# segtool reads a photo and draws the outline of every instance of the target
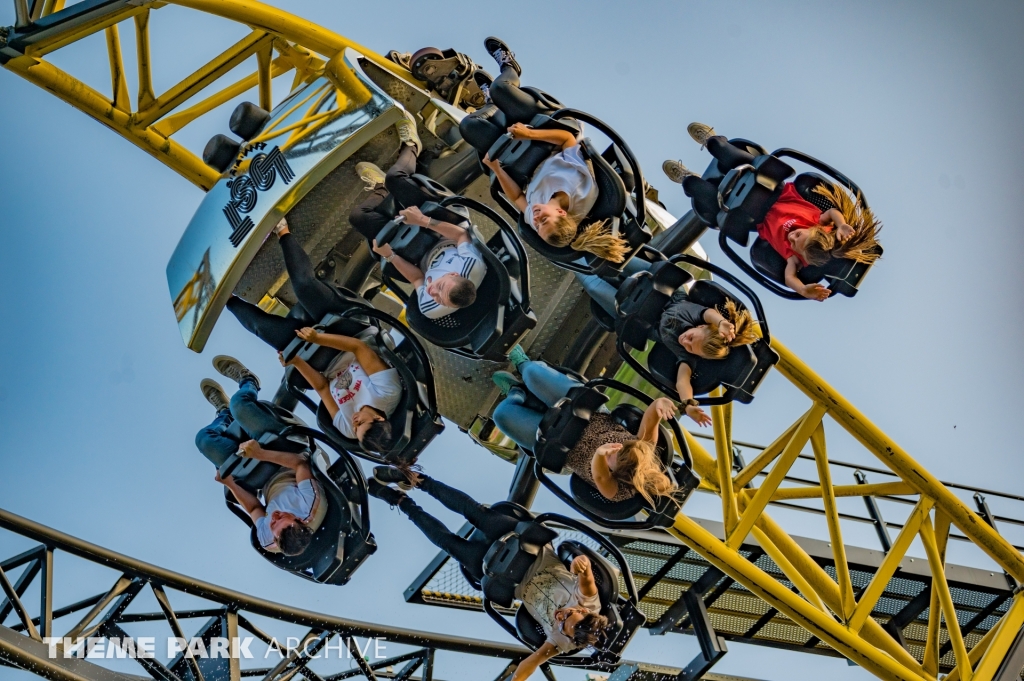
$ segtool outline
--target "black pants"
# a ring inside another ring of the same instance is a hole
[[[334,287],[317,279],[310,259],[293,235],[287,234],[279,239],[286,267],[298,304],[286,318],[265,312],[258,307],[236,296],[232,296],[226,306],[246,329],[280,352],[297,336],[294,331],[317,322],[329,313],[340,313],[352,307],[351,301]],[[352,320],[352,328],[340,331],[346,334],[356,334],[364,328],[362,324]]]
[[[444,524],[426,512],[409,497],[403,499],[399,507],[426,536],[429,540],[461,564],[470,574],[479,580],[483,575],[483,558],[493,542],[514,529],[518,523],[516,519],[481,505],[466,494],[423,475],[419,488],[442,503],[447,508],[463,516],[477,529],[484,534],[485,538],[472,540],[463,538],[448,530]]]
[[[713,184],[697,176],[689,176],[683,179],[683,187],[685,194],[693,199],[697,213],[704,215],[715,215],[719,212],[718,195],[718,188]],[[749,153],[733,145],[723,136],[714,136],[707,140],[706,149],[716,158],[720,170],[723,174],[741,165],[751,163],[755,157]]]
[[[417,155],[413,146],[403,145],[397,160],[386,173],[384,186],[375,188],[366,199],[352,210],[349,216],[350,223],[367,241],[371,246],[374,239],[380,231],[394,216],[384,203],[390,194],[400,207],[420,206],[425,202],[436,198],[410,177],[416,172]]]
[[[498,139],[514,123],[528,123],[536,114],[550,112],[549,108],[539,102],[530,94],[520,89],[519,76],[511,66],[506,66],[490,87],[490,95],[492,102],[464,119],[460,125],[460,132],[463,138],[477,150],[482,157]]]

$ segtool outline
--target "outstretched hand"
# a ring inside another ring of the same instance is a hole
[[[840,243],[844,243],[850,239],[854,235],[855,231],[853,227],[844,222],[836,226],[837,230],[836,235],[837,239]]]
[[[699,406],[693,405],[685,407],[685,414],[700,426],[705,427],[711,425],[712,421],[708,414],[702,410]]]
[[[812,300],[823,301],[827,299],[831,292],[827,287],[819,283],[812,284],[807,284],[798,292],[804,297]]]
[[[728,320],[723,318],[721,322],[719,322],[718,328],[718,332],[727,343],[735,339],[735,335],[736,333],[734,324]]]
[[[508,131],[514,139],[530,139],[534,138],[534,129],[522,123],[514,123],[513,125],[509,126]]]
[[[670,399],[663,397],[659,397],[650,405],[654,408],[660,419],[665,420],[669,420],[675,417],[677,412],[676,406]]]

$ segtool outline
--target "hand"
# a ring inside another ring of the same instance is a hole
[[[813,300],[822,301],[826,300],[830,294],[830,290],[823,285],[818,283],[804,285],[802,289],[798,291],[803,297]]]
[[[311,327],[306,327],[296,331],[296,335],[303,340],[307,342],[319,344],[320,336],[319,332],[315,329]]]
[[[595,456],[603,457],[607,457],[621,450],[623,446],[621,443],[607,443],[600,446],[595,450]]]
[[[248,440],[240,444],[237,453],[238,456],[245,458],[259,459],[259,455],[263,450],[257,441],[253,440]]]
[[[677,409],[674,403],[669,398],[661,397],[654,401],[651,405],[662,420],[669,420],[675,417]]]
[[[483,165],[484,165],[491,170],[496,172],[501,166],[499,162],[490,158],[489,154],[485,154],[482,160]]]
[[[574,558],[570,566],[570,570],[573,574],[580,575],[585,574],[591,570],[591,563],[588,557],[581,555]]]
[[[733,323],[726,319],[722,319],[718,326],[718,332],[726,342],[731,342],[735,337],[735,327]]]
[[[848,224],[844,222],[837,226],[837,238],[840,243],[844,243],[850,239],[854,234],[854,228]]]
[[[710,426],[712,422],[711,418],[698,406],[692,405],[686,407],[685,412],[688,417],[689,417],[700,426]]]
[[[519,123],[515,123],[507,129],[514,139],[533,139],[535,136],[534,130],[525,124]]]
[[[286,218],[282,217],[273,230],[275,235],[279,237],[279,238],[285,235],[290,233],[289,227]]]
[[[417,207],[413,206],[400,211],[399,214],[404,218],[406,223],[421,226],[429,226],[429,218],[423,214],[421,210]]]
[[[293,355],[291,359],[287,361],[284,358],[282,352],[278,352],[278,358],[281,366],[286,367],[294,364],[298,359],[298,354]]]
[[[215,481],[222,484],[226,486],[230,486],[232,479],[229,475],[227,479],[223,479],[220,474],[218,469],[215,475]]]
[[[393,256],[393,251],[389,243],[382,246],[378,246],[376,239],[374,239],[372,248],[373,252],[385,258]]]

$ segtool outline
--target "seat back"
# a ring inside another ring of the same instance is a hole
[[[515,139],[507,133],[497,140],[488,151],[488,156],[498,161],[513,180],[521,187],[526,187],[538,167],[558,149],[554,144],[537,140]],[[531,127],[542,130],[561,130],[577,136],[580,132],[580,125],[571,119],[555,120],[544,114],[537,114],[530,122]]]
[[[435,246],[441,241],[440,235],[430,229],[406,223],[402,217],[398,216],[385,225],[378,233],[376,240],[379,245],[389,244],[394,252],[408,262],[418,265],[422,269],[427,266],[426,259]],[[429,217],[454,224],[460,224],[469,220],[469,212],[459,207],[445,208],[436,202],[453,195],[450,191],[423,175],[414,175],[422,185],[429,184],[438,201],[428,201],[420,206],[421,211]],[[392,264],[387,264],[385,268],[390,278],[402,281],[407,281]]]
[[[717,224],[724,234],[741,245],[746,245],[749,233],[756,230],[756,226],[763,221],[768,211],[781,194],[785,180],[794,174],[792,167],[772,155],[764,154],[755,157],[751,164],[742,166],[729,171],[719,185],[721,209],[716,217]]]
[[[663,310],[669,303],[674,293],[682,286],[692,280],[692,276],[684,270],[667,261],[655,262],[648,270],[629,277],[618,289],[616,295],[616,303],[621,321],[619,332],[627,346],[641,350],[646,349],[648,338],[655,338]]]
[[[557,538],[557,532],[532,520],[520,521],[514,531],[492,543],[484,557],[481,587],[485,598],[504,607],[511,607],[515,597],[515,587],[523,581],[527,572],[539,556],[544,546]]]
[[[217,469],[222,479],[231,477],[249,491],[258,492],[272,476],[280,470],[280,466],[272,463],[232,454]],[[298,453],[309,451],[309,441],[306,437],[282,438],[271,433],[266,433],[259,440],[260,445],[278,450]],[[305,426],[305,423],[291,412],[273,403],[263,401],[263,406],[272,410],[283,425]],[[225,431],[225,435],[240,443],[253,439],[242,428],[238,421],[233,421]]]
[[[577,444],[592,416],[608,400],[608,396],[594,388],[578,387],[570,390],[566,397],[560,400],[546,412],[538,428],[537,441],[534,451],[535,457],[542,467],[558,474],[563,470],[568,453]]]
[[[499,512],[521,521],[528,521],[533,519],[534,515],[526,508],[516,503],[507,501],[499,501],[490,506],[491,509]],[[468,567],[460,563],[460,572],[475,590],[482,590],[481,582],[482,574],[482,564],[480,567],[480,574],[475,574],[466,568]],[[486,540],[486,535],[478,529],[474,528],[467,538],[471,541],[481,542]]]

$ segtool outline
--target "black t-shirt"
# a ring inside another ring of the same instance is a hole
[[[685,363],[692,369],[696,369],[696,363],[699,357],[688,352],[679,344],[678,339],[679,335],[688,330],[706,323],[703,316],[709,308],[686,300],[685,289],[679,289],[673,296],[672,300],[662,313],[659,328],[659,335],[661,342],[669,348],[677,358],[680,363]]]

